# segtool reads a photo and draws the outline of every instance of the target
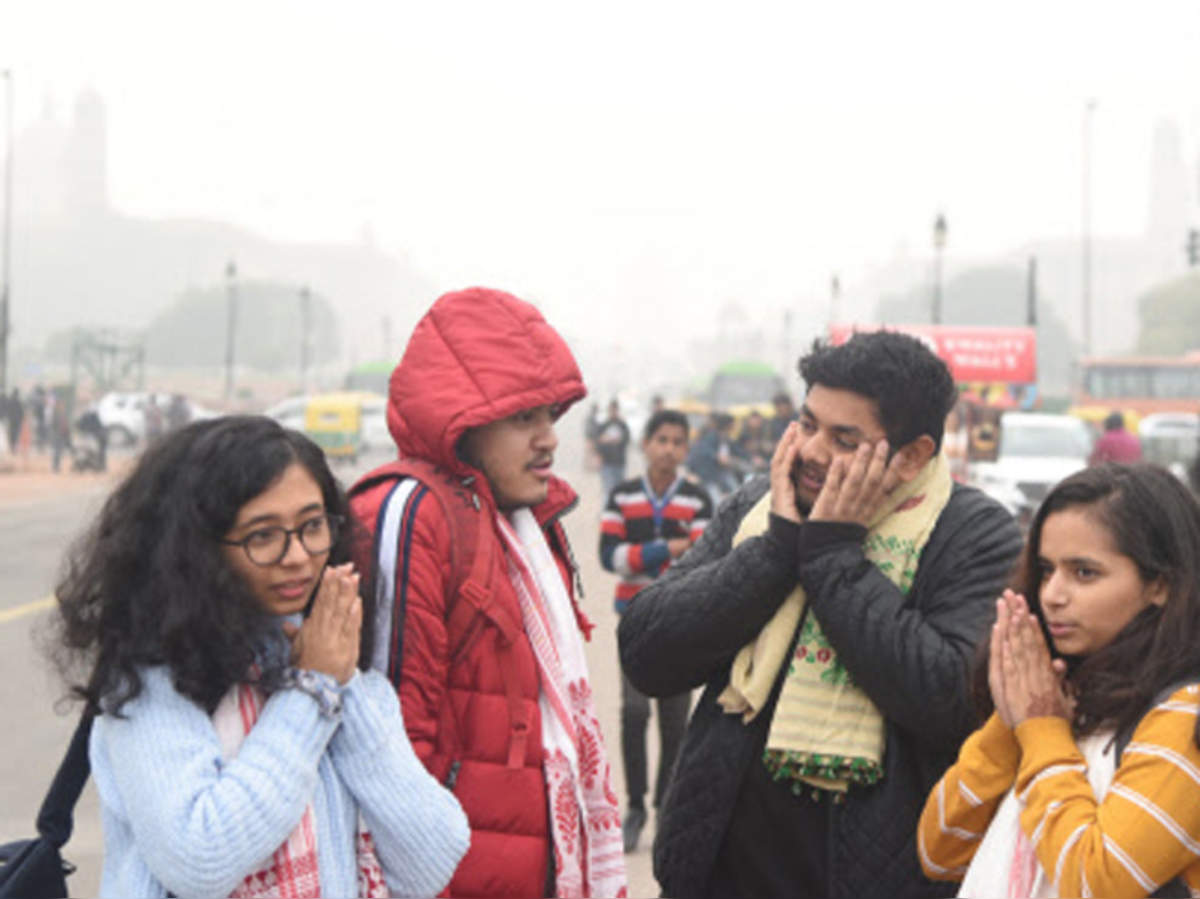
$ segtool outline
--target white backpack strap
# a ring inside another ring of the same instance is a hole
[[[403,478],[390,490],[385,498],[380,512],[377,539],[378,554],[375,584],[375,630],[371,661],[371,667],[387,675],[392,632],[394,609],[396,598],[396,572],[399,555],[399,542],[403,516],[410,496],[419,484],[417,480],[410,478]]]

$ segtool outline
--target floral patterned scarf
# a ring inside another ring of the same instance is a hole
[[[497,526],[503,535],[510,578],[519,597],[523,624],[537,660],[541,685],[539,701],[544,749],[543,767],[547,784],[556,876],[556,895],[568,899],[627,896],[620,815],[593,700],[579,628],[565,584],[542,531],[529,508],[515,510],[509,518],[497,512]]]
[[[825,637],[814,614],[804,615],[806,595],[798,583],[754,642],[743,648],[733,662],[729,685],[717,699],[727,713],[741,714],[748,724],[765,705],[797,627],[804,621],[771,724],[763,760],[776,779],[791,781],[796,792],[805,784],[818,789],[844,793],[850,783],[869,785],[881,779],[885,734],[884,721],[871,700],[854,682]],[[952,483],[944,456],[938,454],[911,481],[896,488],[870,526],[864,545],[865,556],[905,594],[911,588],[920,554],[950,495]],[[768,492],[745,516],[734,538],[734,544],[767,531],[771,498]]]

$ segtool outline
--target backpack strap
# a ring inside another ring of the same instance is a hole
[[[373,668],[387,673],[394,684],[399,678],[399,664],[403,649],[403,626],[406,604],[406,590],[397,596],[397,568],[400,556],[399,538],[406,510],[409,516],[408,540],[411,540],[411,519],[415,514],[417,502],[409,503],[410,498],[423,488],[419,481],[406,478],[397,480],[385,497],[379,511],[375,530],[374,557],[377,561],[374,587],[375,605],[375,637],[371,663]],[[406,545],[403,557],[407,566],[408,553]],[[406,581],[406,571],[399,580]]]
[[[418,504],[426,494],[432,494],[441,507],[450,532],[451,570],[446,617],[447,632],[455,642],[450,648],[449,665],[454,666],[481,635],[484,622],[494,627],[497,658],[505,688],[510,727],[508,766],[516,769],[523,765],[531,723],[529,710],[520,690],[520,680],[514,652],[524,627],[494,601],[491,580],[497,541],[490,539],[491,522],[484,521],[479,496],[472,488],[474,478],[460,478],[428,461],[407,457],[370,472],[351,489],[354,496],[386,480],[396,480],[378,511],[374,541],[376,617],[376,636],[371,665],[386,672],[394,685],[399,685],[403,647],[409,545],[399,546],[402,532],[408,545]],[[440,712],[443,745],[452,761],[444,784],[453,789],[459,767],[460,743],[457,716],[447,693]]]
[[[412,527],[419,504],[427,494],[432,494],[441,507],[450,532],[451,578],[448,587],[447,626],[451,628],[460,622],[453,616],[465,586],[472,581],[486,592],[490,567],[490,552],[481,560],[479,549],[486,546],[479,528],[479,498],[470,488],[471,479],[460,480],[436,465],[419,459],[401,459],[377,468],[360,479],[350,490],[351,499],[387,483],[392,484],[376,512],[370,561],[373,578],[372,593],[375,599],[375,644],[372,650],[372,666],[387,673],[392,682],[398,685],[403,647],[403,626],[407,601],[408,564]],[[400,547],[400,535],[405,534],[406,546]]]

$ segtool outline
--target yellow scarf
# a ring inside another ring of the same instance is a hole
[[[798,583],[755,640],[740,651],[732,663],[730,684],[717,699],[727,713],[740,714],[748,724],[765,705],[801,617],[805,620],[769,730],[765,760],[777,778],[795,779],[825,790],[844,792],[850,782],[871,784],[881,777],[885,735],[883,718],[867,695],[857,687],[826,640],[814,615],[803,616],[807,596]],[[871,522],[864,543],[864,554],[905,594],[911,587],[921,552],[950,495],[952,484],[945,456],[938,454],[910,482],[897,486]],[[769,491],[745,516],[733,540],[733,545],[767,531],[771,499]]]

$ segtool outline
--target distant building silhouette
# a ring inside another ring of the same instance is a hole
[[[1151,163],[1149,201],[1145,236],[1152,246],[1160,268],[1159,277],[1166,279],[1177,276],[1185,266],[1184,246],[1187,230],[1193,223],[1192,213],[1194,208],[1190,190],[1192,181],[1184,161],[1179,130],[1174,121],[1160,120],[1155,131]]]
[[[53,98],[45,97],[40,117],[16,137],[14,157],[14,217],[32,224],[48,224],[106,212],[109,208],[107,178],[107,114],[102,98],[94,90],[86,89],[76,97],[70,121],[60,121]]]
[[[105,213],[109,208],[107,177],[107,113],[102,98],[94,90],[86,89],[77,97],[74,109],[74,116],[63,161],[63,173],[68,185],[68,206],[70,210],[85,214]]]

